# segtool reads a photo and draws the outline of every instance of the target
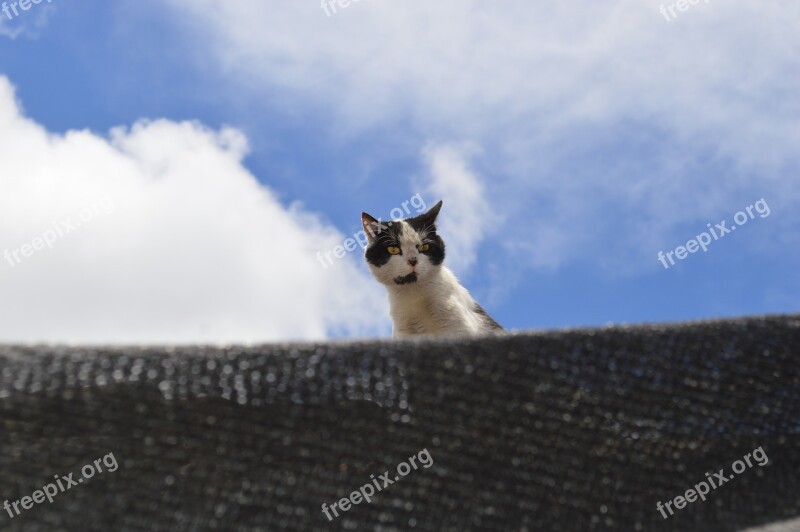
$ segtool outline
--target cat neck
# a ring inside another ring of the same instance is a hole
[[[423,300],[432,306],[436,306],[453,302],[453,298],[466,305],[473,300],[468,292],[459,282],[454,273],[445,266],[441,266],[429,277],[424,281],[402,285],[394,285],[388,287],[390,302],[404,303],[413,300]]]

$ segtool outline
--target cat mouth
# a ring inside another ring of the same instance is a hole
[[[413,272],[409,274],[404,276],[399,276],[394,278],[394,282],[399,285],[403,285],[417,282],[417,272]]]

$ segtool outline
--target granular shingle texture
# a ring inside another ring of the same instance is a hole
[[[792,520],[800,515],[800,315],[684,324],[516,334],[478,339],[386,341],[214,348],[210,347],[156,348],[0,347],[0,500],[16,501],[60,477],[82,478],[82,467],[112,453],[119,469],[106,470],[13,517],[0,508],[0,529],[25,531],[322,530],[442,531],[627,530],[738,530]],[[393,479],[397,466],[425,448],[434,462],[430,468],[420,466],[378,493],[329,521],[321,511],[388,470]],[[759,447],[769,459],[764,466],[754,463],[706,496],[663,518],[655,504],[668,502],[721,469],[730,477],[734,463]]]

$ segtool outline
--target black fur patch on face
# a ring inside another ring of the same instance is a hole
[[[430,260],[433,265],[440,265],[443,261],[445,257],[445,245],[443,240],[436,232],[436,228],[435,221],[439,211],[440,205],[427,212],[415,217],[403,220],[410,225],[413,229],[423,236],[423,243],[430,244],[430,249],[424,253]]]
[[[394,282],[399,285],[403,285],[417,282],[418,278],[417,277],[417,273],[413,272],[405,276],[401,276],[394,278]]]
[[[432,265],[440,265],[443,261],[445,257],[445,245],[442,239],[434,233],[429,233],[424,240],[424,242],[430,245],[429,249],[425,252],[419,252],[429,257]]]
[[[392,256],[388,251],[388,247],[392,245],[399,246],[399,225],[392,222],[385,222],[382,229],[376,236],[375,241],[370,244],[365,253],[365,257],[368,263],[376,267],[380,267],[386,264]]]
[[[421,234],[427,231],[431,231],[435,233],[436,229],[435,224],[436,216],[438,215],[438,211],[432,212],[430,211],[411,218],[403,220],[407,223],[419,233]]]

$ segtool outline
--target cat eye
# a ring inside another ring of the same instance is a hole
[[[423,244],[419,246],[418,249],[421,252],[425,252],[429,250],[430,249],[430,245],[428,244]]]
[[[389,246],[387,249],[388,252],[392,255],[397,255],[401,253],[401,249],[399,247],[395,246]]]

